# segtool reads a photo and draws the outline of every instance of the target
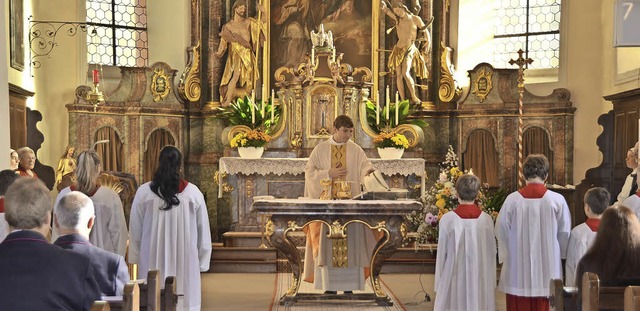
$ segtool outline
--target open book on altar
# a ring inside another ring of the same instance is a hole
[[[352,198],[358,200],[387,200],[406,199],[408,195],[408,189],[390,188],[383,177],[381,172],[379,170],[375,170],[375,171],[368,175],[364,177],[363,182],[363,192],[359,195]]]

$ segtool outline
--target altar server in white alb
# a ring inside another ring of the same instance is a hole
[[[98,154],[92,150],[85,150],[78,155],[77,167],[76,174],[77,178],[76,183],[61,190],[56,199],[54,206],[54,212],[57,211],[60,199],[72,191],[79,191],[90,197],[94,205],[95,211],[95,219],[93,228],[90,233],[89,240],[92,245],[110,252],[118,254],[125,257],[127,248],[128,235],[126,221],[122,202],[119,196],[113,189],[100,185],[99,179],[101,171],[101,163]],[[55,241],[59,235],[58,228],[54,226],[52,236],[52,241]]]
[[[166,146],[160,151],[158,167],[151,182],[144,183],[137,191],[132,206],[130,217],[130,228],[131,238],[128,261],[138,265],[139,278],[146,278],[149,269],[159,269],[162,281],[168,276],[175,276],[177,281],[177,293],[183,295],[178,300],[178,310],[187,310],[192,311],[201,310],[201,284],[200,273],[209,269],[212,248],[207,208],[202,194],[196,186],[180,178],[182,155],[176,147]]]
[[[565,278],[565,285],[573,287],[577,285],[576,276],[577,267],[580,260],[594,242],[600,223],[602,215],[609,205],[610,201],[610,195],[608,191],[601,187],[595,187],[586,192],[584,198],[584,209],[587,220],[583,223],[573,228],[571,232],[567,250],[567,254],[565,268],[566,277]]]
[[[507,310],[511,311],[536,310],[548,310],[549,304],[547,297],[549,293],[549,283],[552,278],[563,278],[561,260],[565,257],[571,226],[571,221],[568,206],[563,196],[557,193],[547,190],[544,184],[549,172],[549,163],[546,157],[540,154],[532,154],[525,159],[523,170],[527,185],[507,197],[499,213],[495,230],[498,243],[498,254],[499,262],[503,263],[498,289],[506,294]]]
[[[434,288],[436,292],[434,310],[472,310],[495,311],[496,259],[496,243],[494,233],[494,224],[492,218],[474,203],[480,187],[480,180],[475,175],[465,174],[458,178],[455,188],[457,192],[459,204],[454,210],[443,215],[439,223],[439,231]]]
[[[347,228],[348,267],[334,267],[332,261],[332,240],[328,239],[324,231],[328,230],[327,226],[319,223],[311,223],[304,229],[307,234],[303,280],[313,283],[316,289],[324,290],[328,294],[335,294],[339,291],[351,292],[355,290],[364,290],[367,269],[375,243],[375,239],[372,232],[362,224],[350,224]],[[316,146],[309,157],[305,170],[305,197],[319,199],[323,188],[320,184],[320,180],[325,179],[339,180],[351,182],[352,196],[360,194],[360,185],[364,177],[373,171],[372,166],[361,147],[351,140],[355,125],[349,116],[339,115],[332,124],[334,133],[332,137]]]

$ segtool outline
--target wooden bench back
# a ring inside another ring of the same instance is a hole
[[[133,282],[129,282],[124,287],[122,299],[114,300],[108,298],[110,297],[104,297],[108,303],[111,311],[140,311],[140,292],[138,284]]]
[[[582,307],[583,311],[596,311],[600,309],[616,309],[620,310],[624,309],[625,293],[626,287],[621,286],[611,287],[601,287],[599,283],[599,277],[594,273],[586,272],[582,278]]]
[[[176,311],[177,309],[178,298],[176,278],[174,276],[170,276],[165,279],[165,284],[164,288],[161,293],[161,311]]]
[[[624,310],[627,311],[640,311],[640,286],[629,286],[625,288],[624,299]]]
[[[552,279],[550,282],[550,298],[549,296],[550,311],[576,311],[577,307],[578,289],[575,287],[564,287],[562,279]]]
[[[144,283],[139,283],[140,291],[140,309],[148,311],[160,311],[160,293],[159,270],[149,270],[147,277]]]
[[[95,301],[92,305],[90,311],[111,311],[109,303],[107,301],[99,300],[97,301]]]

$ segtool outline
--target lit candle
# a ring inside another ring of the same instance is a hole
[[[390,107],[389,105],[390,101],[389,86],[387,86],[386,91],[386,109],[385,113],[386,119],[387,124],[389,124],[389,111]]]
[[[255,108],[256,110],[255,101],[255,92],[256,91],[252,90],[251,95],[251,102],[250,104],[251,108],[252,120],[252,124],[255,124]]]
[[[275,93],[273,89],[271,91],[271,123],[273,127],[274,120],[275,102]]]
[[[99,71],[96,69],[95,68],[92,72],[93,76],[93,84],[98,84],[99,82]]]
[[[380,119],[380,98],[380,94],[379,90],[377,90],[377,94],[376,111],[376,125],[379,125]]]
[[[398,126],[399,118],[399,94],[400,93],[396,92],[395,97],[395,125]]]

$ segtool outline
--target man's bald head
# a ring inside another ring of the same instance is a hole
[[[72,191],[61,198],[54,212],[56,217],[56,225],[61,229],[73,230],[84,235],[86,230],[87,239],[93,223],[94,212],[95,212],[92,200],[87,196],[81,192],[77,191]],[[88,225],[90,221],[91,225]]]

